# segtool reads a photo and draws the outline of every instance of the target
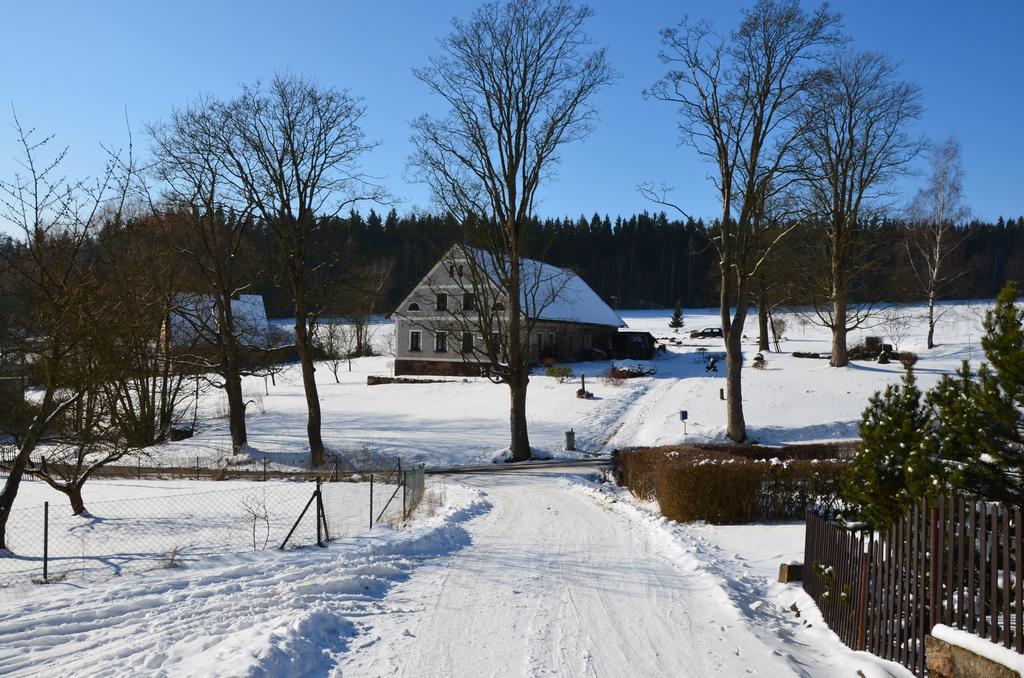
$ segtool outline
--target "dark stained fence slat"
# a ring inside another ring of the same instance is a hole
[[[978,580],[977,609],[976,613],[978,634],[982,637],[986,637],[988,632],[987,617],[987,575],[988,569],[986,560],[988,551],[987,544],[986,516],[984,512],[984,506],[983,502],[978,502]]]
[[[995,505],[989,505],[991,509],[990,521],[991,527],[991,535],[989,539],[990,551],[990,599],[989,603],[990,617],[990,640],[997,643],[999,639],[998,614],[999,609],[998,598],[998,517]]]
[[[1022,546],[1024,542],[1022,538],[1022,514],[1020,509],[1015,509],[1014,515],[1013,555],[1014,561],[1014,585],[1015,623],[1013,631],[1014,641],[1014,649],[1019,653],[1024,653],[1024,633],[1022,633],[1022,623],[1024,621],[1024,585],[1022,578],[1024,567],[1022,563]]]
[[[978,537],[976,527],[976,501],[970,501],[969,520],[970,546],[968,557],[968,600],[965,612],[967,623],[967,630],[972,633],[976,633],[976,612],[977,608],[976,599],[976,555],[978,547]]]
[[[1002,553],[1003,584],[1001,593],[1002,607],[1002,642],[1005,648],[1011,647],[1010,630],[1010,606],[1011,592],[1010,569],[1010,550],[1009,511],[1004,507],[999,507],[1002,515],[1001,540],[1000,544]]]

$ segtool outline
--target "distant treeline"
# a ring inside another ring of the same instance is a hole
[[[669,220],[664,213],[643,213],[625,217],[599,216],[537,220],[532,223],[530,238],[532,255],[577,272],[605,299],[618,308],[669,307],[678,302],[687,307],[718,305],[717,254],[704,235],[704,222]],[[326,275],[344,276],[347,263],[391,262],[392,268],[378,311],[390,311],[452,244],[463,239],[463,227],[448,218],[426,215],[399,216],[394,209],[382,217],[372,210],[365,217],[355,211],[346,217],[324,218],[318,230],[312,264],[325,264]],[[1008,280],[1024,280],[1024,217],[987,222],[973,221],[961,227],[965,238],[949,257],[949,269],[962,273],[946,287],[944,298],[993,298]],[[863,273],[857,287],[862,301],[911,302],[921,300],[904,244],[905,225],[889,220],[871,227],[882,246],[879,265]],[[272,317],[290,314],[290,290],[286,281],[268,276],[258,285]],[[253,232],[255,249],[263,263],[276,261],[276,243],[267,229],[256,227]],[[789,248],[781,255],[794,260],[781,263],[781,268],[801,266],[799,248]],[[802,302],[798,292],[792,303]]]

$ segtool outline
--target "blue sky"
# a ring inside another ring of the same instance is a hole
[[[6,4],[0,39],[0,176],[10,179],[17,167],[8,105],[13,102],[23,123],[57,135],[55,143],[72,147],[67,169],[74,175],[96,173],[104,160],[99,144],[124,145],[124,109],[128,113],[139,147],[147,145],[141,128],[202,93],[231,97],[240,84],[287,71],[314,77],[324,84],[348,88],[366,100],[366,132],[382,144],[366,158],[365,169],[382,178],[399,200],[398,211],[431,207],[425,188],[404,181],[410,121],[421,112],[436,112],[438,104],[411,74],[411,67],[424,65],[453,16],[467,16],[478,3],[395,0],[388,2],[217,2],[209,0],[75,2],[38,0]],[[963,146],[967,200],[977,216],[987,219],[1024,214],[1024,57],[1018,42],[1024,23],[1024,1],[1014,0],[969,3],[940,0],[859,0],[831,4],[842,13],[854,48],[882,50],[902,64],[902,76],[921,85],[926,110],[917,130],[938,139],[956,133]],[[637,194],[636,185],[649,180],[673,184],[678,201],[696,215],[713,216],[717,212],[714,194],[705,177],[708,169],[689,148],[678,146],[673,106],[643,99],[640,92],[664,71],[657,58],[659,30],[686,15],[710,19],[723,28],[734,27],[745,1],[628,2],[601,0],[590,3],[597,13],[588,28],[596,43],[607,46],[610,61],[623,77],[599,96],[601,120],[593,135],[565,150],[558,180],[545,188],[539,210],[542,215],[621,214],[654,208]],[[920,179],[908,179],[901,187],[908,198]]]

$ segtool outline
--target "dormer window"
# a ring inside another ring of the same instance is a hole
[[[417,302],[414,302],[410,303],[407,310],[411,312],[421,311],[420,310],[420,306]]]

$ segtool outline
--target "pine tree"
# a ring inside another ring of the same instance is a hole
[[[858,513],[861,519],[876,528],[884,528],[901,516],[920,498],[934,493],[941,470],[934,460],[929,411],[923,402],[912,369],[908,369],[900,384],[889,385],[883,393],[875,393],[864,412],[860,429],[861,447],[851,463],[844,480],[843,497],[847,504]]]
[[[669,322],[669,327],[676,331],[683,327],[684,323],[683,313],[679,302],[677,301],[675,305],[673,313]]]
[[[1024,391],[1024,310],[1016,307],[1017,289],[1011,282],[998,296],[995,308],[987,313],[984,323],[986,333],[981,343],[991,367],[982,364],[975,379],[966,361],[955,378],[946,377],[928,397],[938,423],[935,435],[938,455],[951,470],[950,479],[953,486],[962,491],[990,500],[1019,504],[1024,503]]]

